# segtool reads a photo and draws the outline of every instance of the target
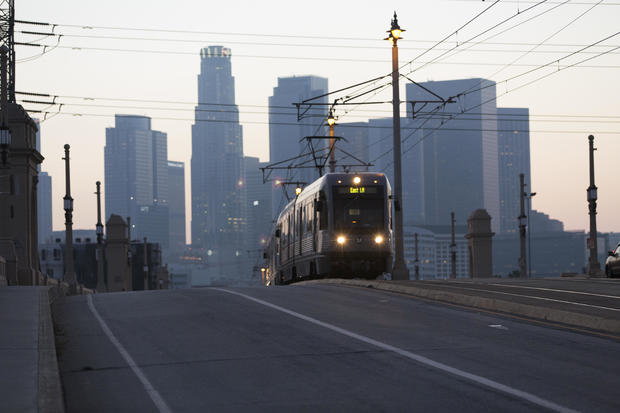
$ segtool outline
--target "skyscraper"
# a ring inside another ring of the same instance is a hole
[[[53,228],[52,227],[52,180],[50,175],[46,172],[41,172],[41,166],[37,164],[37,168],[39,171],[37,189],[37,213],[38,243],[41,244],[47,242],[51,242]],[[38,119],[33,119],[38,129],[36,133],[36,148],[39,153],[41,153],[41,125]]]
[[[529,110],[525,108],[498,108],[498,144],[500,211],[500,232],[518,234],[518,217],[520,213],[520,181],[519,174],[523,173],[526,185],[525,189],[526,193],[531,193],[530,150],[529,121]]]
[[[273,225],[272,221],[271,194],[271,182],[263,183],[261,168],[267,166],[266,162],[260,163],[259,158],[246,156],[244,159],[245,165],[245,182],[247,205],[247,229],[246,233],[247,249],[249,251],[254,263],[262,262],[262,251],[265,247]]]
[[[326,135],[326,130],[323,126],[327,115],[327,106],[323,105],[307,108],[306,118],[298,121],[297,110],[293,105],[307,99],[326,94],[328,90],[328,79],[315,76],[303,76],[299,77],[288,77],[278,78],[278,83],[269,99],[269,138],[270,160],[271,165],[311,151],[303,138],[307,136]],[[277,170],[273,171],[272,178],[287,181],[298,181],[310,183],[318,177],[318,172],[312,168]],[[276,216],[287,203],[281,187],[274,187],[272,195],[272,216]],[[285,164],[294,166],[305,160],[308,167],[313,165],[312,156],[308,156],[302,160],[295,160]],[[326,141],[316,141],[313,145],[318,149],[326,146]],[[327,103],[327,96],[313,101],[317,103]]]
[[[422,135],[423,179],[424,219],[428,225],[440,225],[450,222],[450,212],[455,211],[457,224],[465,224],[467,219],[474,210],[484,207],[492,218],[492,231],[499,232],[500,211],[499,204],[499,181],[496,106],[495,102],[496,92],[494,83],[485,79],[476,78],[442,81],[433,81],[420,84],[445,99],[460,94],[455,103],[447,104],[443,110],[435,113],[432,119],[421,126]],[[438,99],[415,84],[406,84],[407,101],[432,100]],[[442,120],[451,115],[455,115],[453,119],[441,126]],[[409,105],[408,114],[411,118],[411,109]],[[406,144],[403,151],[407,150]]]
[[[234,78],[231,71],[231,49],[220,46],[209,46],[201,50],[201,69],[198,78],[198,104],[195,109],[195,122],[192,126],[192,147],[191,170],[192,200],[192,244],[207,251],[208,266],[213,270],[212,276],[237,277],[241,275],[247,260],[243,244],[243,235],[245,228],[245,204],[242,127],[239,123],[239,115],[235,100]]]
[[[186,222],[185,199],[185,171],[184,162],[168,161],[168,182],[169,186],[168,190],[169,198],[168,202],[169,216],[169,238],[170,236],[169,246],[170,250],[180,251],[186,246]]]
[[[372,170],[365,166],[361,166],[359,161],[368,162],[369,155],[368,138],[369,133],[368,122],[352,122],[348,123],[336,123],[334,135],[344,138],[336,143],[336,152],[337,170],[340,171],[339,165],[357,165],[345,168],[352,172],[360,172]]]
[[[106,128],[105,165],[105,213],[108,217],[113,214],[132,218],[132,237],[137,238],[147,237],[151,242],[156,242],[166,249],[168,245],[168,208],[167,204],[168,192],[167,157],[167,137],[165,133],[151,130],[151,119],[143,116],[129,115],[115,115],[115,128]]]
[[[402,194],[403,224],[411,225],[424,223],[424,208],[423,195],[424,191],[423,172],[423,164],[421,146],[417,144],[422,132],[415,129],[415,122],[407,118],[401,118],[400,123],[401,127],[402,155]],[[393,146],[393,120],[389,117],[379,119],[370,119],[369,124],[368,152],[369,160],[374,166],[369,170],[385,173],[392,185],[394,181],[393,156],[392,150]]]

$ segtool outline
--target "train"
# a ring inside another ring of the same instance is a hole
[[[304,188],[288,203],[278,216],[266,246],[264,257],[267,261],[265,283],[272,285],[286,284],[306,279],[334,277],[343,278],[375,278],[391,271],[393,256],[391,186],[384,173],[363,172],[359,173],[328,173]]]

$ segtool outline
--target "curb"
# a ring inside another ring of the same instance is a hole
[[[63,395],[58,366],[50,303],[54,300],[50,297],[56,293],[54,287],[41,288],[39,304],[38,367],[38,411],[45,413],[64,413],[65,409]]]
[[[519,303],[509,301],[475,296],[415,286],[390,283],[389,281],[338,279],[309,280],[304,283],[313,284],[333,284],[372,288],[379,290],[399,293],[427,299],[476,308],[522,316],[535,319],[560,323],[572,326],[616,334],[620,333],[620,320],[611,319],[546,307]]]

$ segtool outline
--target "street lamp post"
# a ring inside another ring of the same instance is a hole
[[[98,180],[96,184],[97,208],[97,222],[96,226],[97,244],[97,292],[105,292],[104,273],[104,262],[103,239],[103,226],[101,220],[101,207],[100,188],[101,184]]]
[[[456,279],[456,253],[455,230],[455,213],[451,211],[451,235],[450,252],[451,266],[450,279]]]
[[[69,286],[69,293],[74,295],[77,291],[77,282],[74,268],[73,253],[72,221],[73,203],[73,198],[71,197],[70,184],[70,160],[69,153],[70,145],[66,144],[64,145],[65,155],[64,159],[65,161],[66,185],[66,194],[64,198],[65,222],[66,227],[65,242],[65,269],[64,280]]]
[[[518,218],[519,227],[520,247],[519,268],[520,278],[527,278],[527,269],[526,246],[526,237],[527,217],[525,216],[524,205],[524,200],[526,195],[525,190],[524,175],[522,172],[519,176],[520,180],[520,214]]]
[[[590,224],[590,234],[588,240],[589,257],[588,266],[588,275],[592,277],[601,276],[601,268],[598,260],[597,237],[598,236],[596,219],[597,195],[597,188],[595,184],[594,171],[594,152],[597,148],[594,148],[594,136],[589,134],[589,170],[590,184],[587,190],[587,199],[589,208]]]
[[[330,110],[327,120],[329,127],[329,139],[330,151],[329,168],[331,173],[334,173],[336,168],[335,151],[334,127],[335,123],[335,119],[333,115],[333,111]]]
[[[527,216],[527,236],[528,252],[527,256],[528,270],[528,278],[531,278],[531,267],[532,263],[531,248],[531,233],[532,231],[530,223],[531,207],[531,203],[532,197],[536,196],[536,191],[531,193],[527,194],[528,203]]]
[[[402,179],[401,156],[400,125],[400,108],[399,85],[398,52],[397,42],[403,31],[398,24],[396,12],[395,11],[388,37],[386,39],[391,41],[392,45],[392,84],[393,98],[392,102],[393,110],[393,147],[394,169],[394,189],[393,193],[394,209],[394,230],[395,249],[394,266],[392,272],[392,278],[395,280],[409,280],[409,271],[405,263],[404,256],[403,226],[402,203]]]

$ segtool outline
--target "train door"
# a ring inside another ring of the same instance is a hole
[[[297,232],[298,236],[298,242],[299,246],[298,249],[298,253],[301,257],[302,253],[302,249],[303,229],[303,212],[304,208],[303,205],[299,207],[298,218],[298,226],[297,224],[298,230]]]

